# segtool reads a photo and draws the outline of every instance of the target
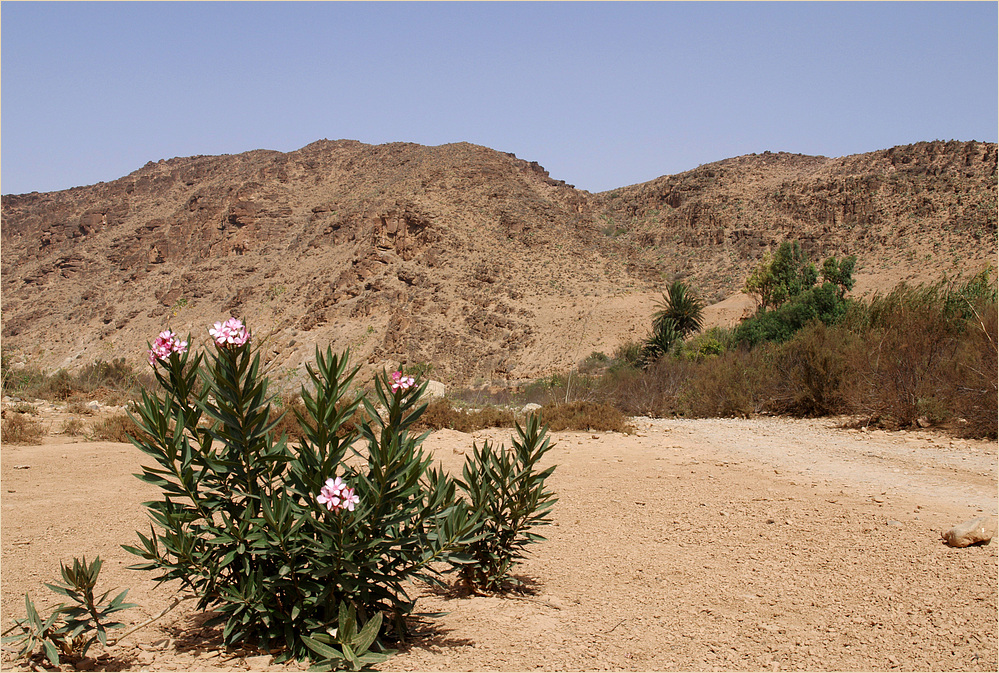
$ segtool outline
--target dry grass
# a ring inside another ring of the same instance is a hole
[[[88,438],[94,441],[105,441],[125,443],[130,443],[129,437],[137,434],[138,430],[135,424],[127,414],[118,413],[95,422],[91,426],[90,434]]]
[[[513,427],[516,419],[515,415],[512,410],[491,406],[476,410],[457,408],[449,398],[434,398],[428,402],[426,410],[421,416],[414,427],[425,429],[437,430],[445,428],[467,433],[482,429],[496,427]]]
[[[80,419],[76,418],[72,418],[65,421],[62,426],[61,431],[64,434],[70,436],[80,436],[84,435],[84,425]]]
[[[540,411],[542,422],[548,425],[550,431],[574,430],[587,431],[612,431],[630,434],[635,431],[627,422],[625,415],[617,408],[607,403],[584,400],[577,400],[566,403],[551,403],[543,406]]]
[[[77,401],[67,404],[67,412],[80,415],[92,415],[95,411],[82,402]]]
[[[14,444],[34,444],[39,442],[44,435],[44,428],[40,422],[24,414],[11,411],[6,413],[0,424],[0,442]]]

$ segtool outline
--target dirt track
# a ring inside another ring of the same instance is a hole
[[[418,611],[449,613],[418,621],[409,647],[380,667],[387,670],[997,670],[997,544],[955,550],[940,543],[939,532],[982,513],[997,514],[996,444],[953,439],[932,432],[894,433],[842,430],[831,420],[761,420],[635,420],[637,434],[559,433],[549,459],[558,465],[551,482],[560,499],[543,542],[519,571],[534,593],[522,597],[444,596],[419,587]],[[129,598],[143,607],[122,614],[136,624],[169,604],[172,592],[123,567],[136,561],[118,546],[136,542],[134,530],[148,528],[140,503],[154,493],[132,476],[142,461],[139,452],[127,445],[77,442],[54,434],[40,446],[2,447],[2,620],[23,614],[23,593],[28,590],[37,604],[48,605],[51,593],[40,584],[57,578],[59,560],[99,554],[104,560],[103,587],[131,587]],[[183,604],[164,619],[126,638],[95,663],[106,670],[241,670],[266,668],[270,656],[217,650],[217,634],[201,630]],[[494,429],[469,435],[450,431],[435,432],[426,442],[447,468],[458,468],[474,438],[509,442],[509,432]]]

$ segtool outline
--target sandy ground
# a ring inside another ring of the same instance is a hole
[[[997,543],[954,550],[941,543],[940,532],[980,514],[997,514],[996,443],[952,439],[930,431],[889,433],[841,429],[835,419],[659,420],[638,418],[635,434],[559,432],[548,459],[559,465],[550,481],[559,497],[547,538],[517,572],[533,589],[524,596],[460,596],[415,587],[419,611],[448,614],[414,621],[414,637],[382,670],[997,670]],[[103,588],[131,588],[129,599],[142,607],[122,613],[126,622],[138,624],[170,605],[174,587],[155,587],[145,574],[124,568],[137,560],[118,546],[136,543],[135,530],[149,529],[140,503],[156,493],[133,477],[143,457],[129,445],[79,441],[57,434],[58,413],[48,419],[53,432],[39,445],[2,447],[2,621],[23,616],[25,591],[40,606],[52,605],[55,595],[41,585],[58,577],[60,560],[101,555]],[[202,629],[188,602],[83,664],[102,670],[299,670],[300,665],[272,666],[269,654],[220,650],[217,632]],[[509,442],[509,431],[492,430],[471,435],[450,431],[435,432],[426,442],[447,469],[456,469],[476,438]],[[7,650],[2,668],[16,669]]]

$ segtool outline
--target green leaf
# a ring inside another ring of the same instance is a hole
[[[362,654],[366,652],[379,634],[383,617],[381,612],[376,612],[372,618],[368,620],[362,629],[352,641],[352,645],[357,652]]]
[[[54,643],[50,640],[45,640],[43,645],[47,659],[49,660],[52,665],[58,667],[60,663],[59,655]]]
[[[344,657],[343,653],[323,643],[308,636],[301,636],[302,641],[309,649],[326,658],[338,661],[342,661]]]

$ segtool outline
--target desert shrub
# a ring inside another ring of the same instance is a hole
[[[850,313],[844,323],[870,346],[857,356],[850,366],[858,372],[862,385],[856,386],[851,402],[856,412],[868,416],[871,422],[891,427],[911,427],[921,418],[935,424],[944,424],[956,416],[967,419],[965,412],[982,421],[974,423],[991,436],[996,422],[984,419],[989,414],[994,415],[995,343],[995,326],[980,318],[995,316],[996,294],[990,278],[991,269],[987,269],[962,284],[945,280],[935,284],[912,286],[903,283],[886,294],[876,294],[869,303]],[[993,408],[988,412],[983,411],[991,404]]]
[[[153,384],[153,380],[147,373],[135,371],[122,357],[109,362],[99,359],[85,366],[73,377],[74,385],[74,394],[95,397],[109,403],[118,404],[138,398],[140,390]]]
[[[598,372],[605,369],[611,365],[611,358],[602,352],[594,351],[583,360],[578,367],[578,371],[583,374],[590,374]]]
[[[62,433],[71,436],[80,436],[84,434],[84,426],[81,420],[77,418],[72,418],[65,421],[62,426]]]
[[[446,398],[438,397],[428,402],[424,413],[413,427],[434,430],[445,429],[445,428],[467,433],[486,428],[501,427],[513,428],[516,423],[514,411],[494,406],[489,406],[473,410],[456,407],[452,401]]]
[[[827,327],[822,322],[816,322],[801,330],[792,340],[773,351],[773,361],[777,376],[773,378],[774,391],[768,404],[768,411],[799,416],[816,416],[847,413],[851,410],[847,402],[849,378],[858,373],[850,368],[851,354],[857,351],[860,345],[852,334],[843,328]]]
[[[421,381],[429,379],[433,376],[435,367],[433,363],[421,361],[405,365],[401,369],[402,373]]]
[[[31,444],[39,442],[44,435],[44,429],[40,422],[24,414],[13,412],[6,412],[0,424],[0,439],[3,443],[18,444]]]
[[[997,439],[997,410],[999,403],[997,396],[999,361],[997,350],[999,343],[997,308],[995,301],[979,301],[980,306],[975,310],[975,321],[979,324],[970,326],[957,354],[955,372],[960,378],[956,386],[956,394],[950,398],[954,415],[959,419],[964,419],[965,424],[957,426],[960,434]]]
[[[38,382],[37,386],[34,391],[36,396],[45,399],[64,401],[70,399],[77,390],[76,383],[73,376],[69,372],[64,369],[60,369],[42,381]]]
[[[62,583],[46,584],[52,591],[72,599],[75,605],[59,604],[44,621],[26,593],[25,597],[26,619],[14,619],[14,626],[4,632],[3,642],[13,642],[20,647],[17,657],[27,659],[42,653],[54,667],[60,666],[60,657],[82,658],[96,641],[106,646],[108,629],[123,628],[125,624],[108,619],[113,614],[137,605],[124,603],[127,589],[108,602],[109,591],[96,598],[95,590],[102,563],[98,556],[91,564],[84,559],[75,559],[72,566],[61,565]],[[20,632],[10,636],[5,635],[15,630]]]
[[[136,432],[135,425],[126,413],[115,413],[92,423],[89,436],[94,441],[103,441],[129,443]]]
[[[0,381],[2,381],[2,391],[3,395],[19,396],[23,395],[37,397],[33,393],[38,384],[46,378],[45,374],[40,368],[30,365],[15,367],[10,356],[5,353],[0,353]]]
[[[25,414],[33,416],[39,415],[38,408],[31,404],[23,402],[19,402],[9,407],[9,411],[16,413]]]
[[[348,355],[317,351],[315,366],[308,365],[309,387],[301,387],[302,409],[291,408],[303,431],[300,444],[292,450],[283,433],[276,436],[267,379],[260,374],[260,359],[242,322],[231,319],[209,330],[215,338],[213,351],[192,355],[172,333],[164,332],[153,346],[156,376],[164,394],[144,393],[135,418],[142,430],[133,443],[155,460],[157,467],[145,467],[140,478],[163,489],[163,498],[146,504],[153,522],[149,536],[140,534],[140,545],[126,548],[146,560],[135,568],[159,571],[158,581],[177,579],[199,595],[199,608],[214,610],[226,645],[248,642],[281,649],[277,660],[319,658],[323,667],[345,657],[355,667],[384,658],[387,639],[405,634],[405,618],[415,605],[406,592],[414,580],[440,584],[445,564],[465,568],[476,561],[460,551],[483,537],[480,509],[472,508],[458,492],[456,481],[433,467],[413,429],[426,410],[420,399],[425,389],[400,372],[376,377],[371,394],[351,401],[346,394],[358,370],[347,367]],[[363,403],[365,418],[356,432],[341,433],[341,429]],[[503,492],[517,489],[513,481],[493,486]]]
[[[767,409],[775,395],[775,375],[770,348],[747,349],[741,348],[696,364],[684,391],[677,403],[679,415],[693,417],[747,417]]]
[[[67,412],[80,415],[91,415],[94,413],[94,409],[79,401],[69,402],[66,408]]]
[[[680,357],[693,360],[699,360],[719,355],[736,347],[733,330],[720,327],[713,327],[682,343],[676,354]]]
[[[120,357],[112,362],[98,360],[85,366],[75,374],[62,368],[49,375],[39,368],[30,366],[14,369],[8,363],[3,372],[3,394],[20,395],[50,400],[67,401],[82,398],[97,398],[109,403],[120,404],[138,398],[140,390],[153,384],[153,380],[148,374],[136,371]]]
[[[565,399],[566,392],[569,381],[569,373],[554,373],[538,379],[525,386],[520,398],[523,403],[545,404]]]
[[[623,413],[616,407],[605,402],[597,402],[585,400],[577,400],[567,403],[550,403],[543,406],[540,411],[540,417],[551,431],[578,430],[632,432]]]
[[[669,358],[662,358],[645,369],[625,368],[609,371],[601,383],[602,399],[629,416],[644,416],[661,417],[675,415],[679,410],[679,401],[687,389],[689,379],[695,366],[692,361]]]
[[[641,356],[643,346],[642,342],[630,341],[621,345],[615,350],[610,367],[611,370],[616,370],[624,368],[636,368],[640,366],[642,361]]]

